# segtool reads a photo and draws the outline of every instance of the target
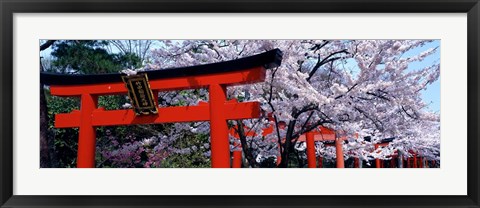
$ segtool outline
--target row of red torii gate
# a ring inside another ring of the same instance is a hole
[[[328,161],[326,166],[333,162],[336,168],[343,168],[347,167],[345,163],[343,144],[348,141],[345,136],[339,136],[334,130],[321,126],[316,129],[308,132],[302,135],[298,138],[297,142],[304,142],[306,146],[307,168],[324,168],[324,161]],[[403,156],[397,150],[393,154],[389,155],[388,159],[384,160],[376,158],[372,158],[367,161],[362,161],[357,157],[353,157],[353,164],[349,167],[354,168],[422,168],[435,167],[438,165],[435,160],[429,160],[411,149],[407,155]],[[242,156],[242,151],[238,131],[234,128],[230,128],[230,135],[237,139],[234,142],[235,151],[233,151],[232,164],[232,168],[241,168],[244,160]],[[335,146],[335,154],[336,156],[334,160],[326,160],[318,153],[317,148],[320,147],[314,143],[322,142],[324,147]],[[373,147],[372,152],[381,153],[383,147],[388,146],[395,138],[387,138],[373,143]],[[264,137],[270,134],[274,131],[274,127],[271,125],[270,127],[263,129],[262,134]],[[249,129],[245,128],[244,132],[248,132],[246,136],[255,136],[254,131],[249,131]],[[366,136],[362,142],[365,146],[367,142],[371,144],[371,138]],[[281,161],[280,151],[276,157],[276,164],[279,165]],[[279,124],[280,128],[285,128],[285,125]]]
[[[127,77],[120,74],[77,75],[68,75],[45,72],[41,72],[41,83],[50,86],[50,95],[66,97],[80,97],[80,110],[55,115],[55,128],[79,128],[77,163],[77,168],[95,168],[96,135],[95,127],[108,126],[186,122],[210,121],[210,127],[211,167],[216,168],[238,168],[242,166],[242,151],[230,152],[229,134],[235,135],[234,131],[229,130],[227,120],[251,119],[260,117],[260,104],[256,102],[238,102],[234,100],[227,100],[226,87],[231,86],[265,81],[266,70],[272,68],[280,66],[282,58],[282,51],[275,49],[260,54],[229,61],[188,67],[149,71],[144,72],[140,75]],[[336,163],[336,168],[344,168],[342,143],[345,138],[338,138],[333,131],[324,128],[317,131],[308,132],[298,140],[307,143],[307,152],[308,168],[321,167],[323,159],[315,157],[315,142],[333,142],[325,145],[335,145],[337,158]],[[158,107],[157,92],[200,88],[207,88],[209,92],[209,102],[193,106]],[[106,110],[98,106],[98,97],[108,95],[128,94],[135,109]],[[427,167],[423,159],[412,152],[413,156],[402,160],[407,167]],[[375,164],[377,168],[387,167],[377,158]],[[362,162],[355,159],[355,167],[362,167]],[[379,147],[389,143],[376,143],[375,150]]]

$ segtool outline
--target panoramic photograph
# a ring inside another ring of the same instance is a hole
[[[40,40],[40,168],[440,168],[440,40],[334,40],[252,40]]]

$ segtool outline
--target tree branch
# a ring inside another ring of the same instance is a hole
[[[252,152],[250,150],[249,145],[247,145],[246,136],[244,131],[244,127],[242,122],[240,121],[242,120],[237,120],[237,133],[239,134],[239,138],[242,146],[242,149],[246,158],[248,162],[251,167],[255,167],[256,165]],[[250,145],[251,147],[251,142]]]
[[[45,43],[40,46],[40,51],[42,51],[48,48],[56,42],[56,40],[47,40]]]
[[[381,130],[382,131],[384,130],[383,125],[382,123],[381,125],[381,122],[370,117],[366,112],[362,110],[357,107],[354,107],[354,109],[355,109],[359,112],[363,114],[364,116],[373,122],[377,129]]]
[[[309,74],[309,76],[307,79],[308,82],[310,82],[310,80],[319,68],[325,64],[329,62],[332,62],[341,58],[339,57],[330,58],[333,56],[342,53],[348,54],[348,52],[345,48],[344,50],[338,51],[330,54],[322,60],[320,62],[320,56],[317,63]]]

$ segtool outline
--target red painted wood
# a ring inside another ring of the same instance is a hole
[[[336,152],[336,167],[339,168],[344,168],[344,164],[343,147],[343,140],[345,140],[345,138],[337,138],[335,142]]]
[[[200,88],[205,88],[211,85],[220,85],[227,86],[260,82],[264,81],[265,77],[265,67],[259,67],[233,72],[227,72],[218,74],[194,76],[175,78],[152,80],[149,81],[151,90],[165,91]],[[59,96],[79,96],[83,94],[111,95],[120,94],[126,94],[127,90],[124,83],[120,81],[121,82],[92,85],[56,86],[54,85],[50,86],[50,91],[52,95]]]
[[[378,159],[375,159],[376,168],[381,168],[381,163],[380,159],[376,158]],[[378,149],[380,146],[380,144],[376,144],[374,145],[375,151],[378,151]]]
[[[152,94],[153,94],[154,101],[158,108],[159,102],[158,104],[159,91],[157,90],[152,90]]]
[[[234,151],[233,154],[232,168],[241,168],[242,166],[242,148],[241,141],[237,138],[234,142],[234,144],[235,148],[239,148],[239,150]],[[231,135],[231,132],[230,133]]]
[[[198,106],[184,106],[159,108],[159,113],[155,115],[136,116],[133,110],[111,110],[107,111],[100,109],[94,110],[92,114],[92,125],[95,126],[136,125],[134,124],[154,124],[176,122],[187,122],[206,121],[210,119],[210,105],[206,104],[203,104]],[[226,103],[224,107],[217,110],[225,115],[226,119],[232,120],[252,118],[260,116],[260,104],[257,102],[246,102],[244,103]],[[74,111],[70,113],[59,114],[55,115],[55,128],[68,128],[79,127],[80,123],[80,111]]]
[[[232,168],[241,168],[242,166],[242,151],[240,150],[238,151],[233,151],[233,157]]]
[[[212,167],[230,168],[230,153],[228,135],[227,119],[246,119],[260,116],[260,106],[258,102],[239,103],[235,102],[226,102],[226,86],[259,82],[264,81],[266,72],[264,67],[257,67],[239,71],[184,77],[152,80],[148,81],[155,96],[161,91],[202,88],[210,88],[210,104],[201,104],[194,106],[160,108],[158,115],[136,116],[133,110],[118,110],[106,111],[102,109],[97,109],[97,97],[103,95],[127,94],[127,90],[123,82],[108,83],[92,85],[50,86],[51,94],[57,96],[81,96],[82,102],[81,111],[74,111],[67,113],[55,115],[55,128],[64,128],[80,127],[78,158],[78,167],[95,167],[95,126],[129,125],[138,124],[150,124],[176,122],[185,122],[206,121],[211,120],[211,135]]]
[[[215,85],[210,85],[209,90],[210,114],[210,132],[211,142],[211,162],[212,168],[230,168],[230,146],[228,136],[228,129],[226,117],[223,112],[225,111],[224,106],[227,99],[226,96],[226,90],[225,86]]]
[[[70,113],[64,113],[56,114],[55,116],[55,120],[54,124],[55,128],[70,128],[79,127],[81,122],[80,120],[81,116],[80,114],[81,114],[79,110],[75,110]]]
[[[96,139],[96,134],[95,129],[92,124],[92,113],[97,106],[97,97],[87,94],[83,94],[81,97],[81,107],[80,105],[81,112],[79,113],[80,117],[79,139],[78,142],[77,165],[78,168],[95,168],[95,161]]]
[[[328,128],[322,126],[315,130],[311,131],[314,135],[314,141],[334,141],[336,140],[336,136],[335,131],[332,130]],[[306,141],[306,137],[305,134],[299,136],[298,142],[304,142]],[[320,129],[320,131],[318,130],[319,129]]]
[[[316,168],[316,159],[315,148],[314,137],[314,133],[312,132],[307,132],[306,135],[307,156],[308,167],[311,168]]]

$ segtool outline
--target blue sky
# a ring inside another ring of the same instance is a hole
[[[439,47],[436,52],[421,62],[414,62],[409,65],[409,70],[414,70],[423,68],[430,65],[434,63],[440,63],[440,55],[441,51],[440,44],[440,40],[436,40],[424,46],[414,49],[406,53],[407,57],[414,54],[418,54],[427,49],[432,48]],[[430,103],[429,106],[429,110],[436,112],[440,112],[440,81],[441,77],[436,81],[428,86],[426,90],[422,91],[422,98],[426,103]],[[441,65],[440,68],[441,71]]]
[[[406,52],[402,57],[403,58],[411,57],[419,54],[429,49],[438,47],[435,53],[429,56],[420,62],[413,62],[408,65],[407,71],[419,70],[423,68],[431,65],[440,63],[440,40],[435,40],[429,43],[428,43],[421,47],[418,47]],[[441,76],[438,80],[427,86],[427,88],[421,92],[421,96],[424,102],[428,104],[428,111],[436,112],[440,112],[440,82]],[[349,59],[344,67],[349,70],[354,74],[359,71],[356,61],[353,59]]]

